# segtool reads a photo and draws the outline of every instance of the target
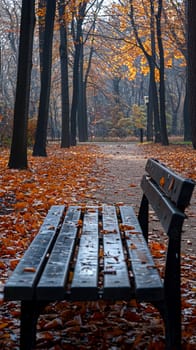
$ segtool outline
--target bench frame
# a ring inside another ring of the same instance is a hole
[[[30,350],[36,347],[36,327],[39,316],[49,302],[60,300],[96,300],[100,298],[108,300],[128,300],[134,297],[139,301],[150,302],[158,309],[164,321],[166,350],[181,349],[181,307],[180,276],[180,254],[182,226],[186,216],[184,212],[190,201],[195,184],[192,180],[182,178],[155,159],[148,159],[146,166],[147,175],[143,176],[141,184],[143,195],[137,219],[132,208],[126,205],[118,207],[103,205],[101,209],[96,207],[86,208],[76,207],[53,206],[48,213],[40,230],[6,284],[4,290],[4,300],[21,300],[21,325],[20,350]],[[168,237],[168,242],[164,280],[163,283],[155,266],[147,244],[149,236],[149,205],[153,208]],[[71,287],[69,281],[69,273],[74,268],[74,274]],[[100,270],[102,271],[103,287],[98,286]],[[100,244],[104,251],[104,258],[100,259]],[[125,260],[124,255],[126,249],[128,264]],[[77,258],[73,255],[77,246]],[[102,220],[102,226],[100,230],[100,216]]]

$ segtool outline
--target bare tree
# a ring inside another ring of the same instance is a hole
[[[33,156],[47,156],[46,148],[47,132],[49,105],[50,92],[51,78],[52,54],[53,30],[54,26],[54,22],[56,7],[56,0],[47,1],[46,13],[45,26],[44,38],[43,53],[43,69],[41,73],[41,86],[40,97],[38,118],[36,132],[35,142],[33,150]]]
[[[27,168],[27,134],[28,112],[29,105],[30,85],[31,76],[32,60],[33,37],[34,31],[35,18],[34,7],[34,0],[27,1],[23,0],[22,3],[21,21],[18,65],[17,82],[15,103],[14,114],[14,119],[13,134],[9,162],[8,166],[11,168],[22,169]]]
[[[65,148],[70,146],[70,130],[69,123],[70,119],[69,110],[69,84],[68,67],[68,63],[67,34],[67,25],[65,17],[65,13],[66,5],[64,0],[60,0],[59,3],[59,10],[60,32],[60,50],[61,72],[61,92],[62,118],[61,145],[62,148],[66,147]]]
[[[82,44],[81,38],[82,34],[82,26],[85,14],[87,3],[86,1],[82,1],[79,3],[78,10],[78,14],[77,12],[75,19],[73,16],[72,25],[72,33],[74,42],[75,50],[74,54],[73,75],[73,92],[72,96],[71,115],[71,145],[74,146],[76,145],[76,139],[77,111],[78,107],[79,89],[79,70],[80,56]]]
[[[141,38],[140,38],[135,20],[134,13],[134,8],[133,1],[129,0],[130,6],[130,14],[129,14],[133,30],[136,40],[148,63],[150,71],[149,86],[149,102],[148,109],[147,134],[147,138],[150,142],[153,138],[153,117],[154,115],[155,133],[155,141],[158,142],[160,138],[160,127],[159,114],[158,101],[157,88],[155,78],[155,69],[156,65],[155,54],[155,38],[154,15],[154,0],[150,0],[150,29],[151,51],[150,55],[146,50]]]
[[[160,71],[159,69],[160,75],[160,89],[159,87],[160,93],[160,118],[161,136],[161,140],[163,145],[167,145],[169,144],[167,132],[166,121],[165,100],[165,81],[164,83],[165,77],[165,72],[164,55],[164,51],[162,39],[161,19],[162,13],[162,0],[158,0],[158,10],[156,18],[157,28],[157,38],[159,51],[160,61]]]
[[[189,108],[191,127],[193,148],[196,149],[196,102],[195,104],[196,98],[196,24],[195,17],[196,5],[196,1],[194,0],[189,0],[188,2],[187,0],[188,10],[188,64],[188,94]]]

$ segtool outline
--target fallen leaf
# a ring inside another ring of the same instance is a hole
[[[163,187],[165,183],[165,178],[163,177],[161,177],[159,183],[161,187]]]
[[[52,320],[51,321],[45,324],[44,329],[48,330],[50,329],[54,329],[52,328],[56,329],[60,327],[60,329],[63,325],[62,320],[60,318],[56,318]]]
[[[33,267],[26,267],[22,270],[25,272],[32,272],[32,273],[36,272],[36,269]]]

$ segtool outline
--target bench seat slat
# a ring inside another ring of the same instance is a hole
[[[48,252],[49,253],[56,235],[57,230],[62,218],[65,207],[63,206],[52,206],[47,215],[41,227],[39,232],[22,258],[11,276],[5,286],[4,293],[5,300],[30,300],[34,297],[35,293],[35,286],[43,270],[45,263]]]
[[[146,301],[163,300],[163,284],[161,280],[157,269],[156,268],[151,254],[141,230],[139,223],[135,214],[132,207],[126,206],[121,206],[120,211],[123,225],[132,228],[129,230],[125,231],[125,236],[127,248],[131,264],[134,277],[135,285],[136,296],[139,301]]]
[[[99,246],[98,223],[98,210],[97,206],[92,208],[87,208],[84,215],[83,224],[83,228],[82,233],[79,244],[79,249],[78,253],[75,267],[74,274],[71,286],[71,300],[96,300],[98,297],[98,274]]]
[[[131,289],[130,280],[128,275],[128,271],[124,255],[122,241],[121,236],[119,230],[118,221],[116,213],[116,209],[114,206],[110,206],[104,205],[102,211],[103,209],[103,238],[104,260],[104,279],[103,298],[112,300],[117,299],[121,300],[124,299],[130,299],[131,293]]]
[[[77,234],[78,226],[78,220],[80,219],[81,211],[77,206],[74,207],[70,206],[66,214],[61,230],[59,234],[47,263],[37,287],[36,291],[36,295],[38,300],[64,300],[66,291],[65,285],[68,278],[69,268],[70,263],[72,256],[75,244]]]

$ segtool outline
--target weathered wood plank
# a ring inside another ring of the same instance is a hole
[[[145,168],[148,173],[164,192],[171,200],[171,201],[175,203],[177,207],[183,210],[189,205],[195,184],[193,180],[183,178],[179,175],[167,168],[161,163],[155,159],[148,159],[147,163]]]
[[[86,209],[84,216],[82,233],[79,244],[79,249],[75,266],[74,274],[71,286],[71,299],[76,300],[96,300],[98,296],[98,271],[99,247],[98,224],[98,207],[92,207]]]
[[[130,299],[131,292],[130,279],[129,281],[128,271],[124,255],[122,242],[121,237],[119,230],[118,221],[116,213],[116,208],[113,206],[108,206],[104,205],[102,210],[103,220],[103,239],[104,261],[104,277],[103,298],[112,300],[117,299],[121,300],[124,299]]]
[[[157,186],[147,176],[143,176],[142,183],[141,181],[141,186],[149,202],[154,210],[162,225],[166,233],[170,236],[174,237],[180,234],[182,229],[182,227],[185,217],[186,217],[184,213],[182,212],[177,208],[175,206],[164,194],[160,193],[160,192]]]
[[[140,301],[148,301],[163,300],[163,285],[159,273],[156,268],[151,254],[141,230],[139,223],[135,214],[132,207],[126,206],[121,206],[120,211],[121,215],[123,224],[126,229],[125,232],[125,236],[128,253],[131,261],[132,270],[134,278],[135,288],[137,299]]]
[[[46,258],[49,253],[56,235],[58,227],[62,219],[63,213],[66,207],[62,206],[52,206],[47,215],[41,227],[39,232],[22,258],[11,276],[5,286],[4,290],[4,294],[5,300],[30,300],[34,297],[35,293],[35,286],[43,270],[45,264]]]
[[[76,239],[78,228],[78,220],[80,219],[81,211],[78,206],[70,206],[67,212],[61,229],[52,251],[49,258],[40,280],[36,289],[36,296],[38,300],[64,300],[66,291],[65,286],[68,277],[70,262],[72,257]]]

